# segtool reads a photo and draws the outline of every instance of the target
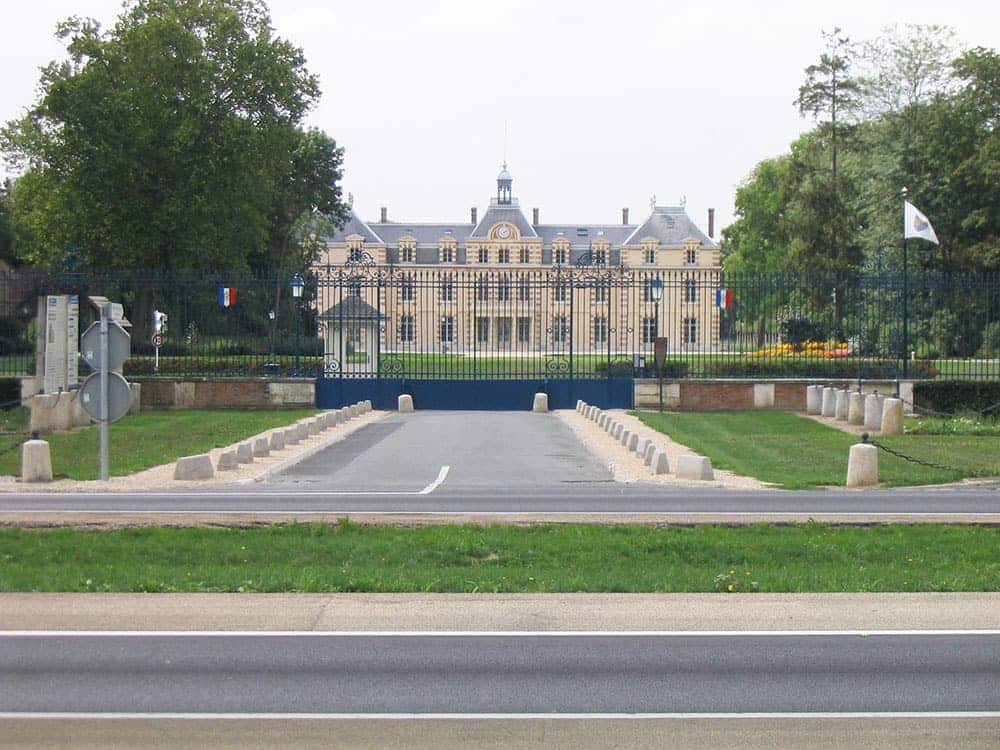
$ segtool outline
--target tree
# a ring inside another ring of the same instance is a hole
[[[8,181],[7,183],[0,187],[0,262],[10,263],[14,262],[14,244],[9,212],[9,195],[10,185]]]
[[[67,248],[76,247],[84,265],[94,269],[246,268],[252,254],[267,251],[280,174],[274,166],[289,161],[288,137],[320,94],[317,79],[307,71],[301,50],[274,35],[266,8],[260,0],[129,0],[113,28],[105,33],[95,21],[72,18],[59,27],[59,36],[67,41],[68,59],[43,69],[40,99],[26,117],[5,127],[0,144],[11,161],[27,169],[14,191],[24,242],[19,245],[26,260],[59,268],[66,262]]]

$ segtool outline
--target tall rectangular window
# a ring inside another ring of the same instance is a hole
[[[531,289],[530,282],[527,278],[522,278],[519,283],[519,290],[518,295],[519,301],[525,302],[531,300]]]
[[[489,343],[489,317],[476,317],[476,339],[477,343]]]
[[[400,249],[400,261],[406,263],[410,263],[414,262],[415,252],[414,248],[410,247],[404,247]]]
[[[603,266],[607,265],[607,252],[604,250],[598,250],[593,253],[594,264],[599,266]]]
[[[481,278],[477,280],[476,289],[476,293],[477,301],[488,301],[489,297],[489,281],[485,278]]]
[[[530,317],[518,317],[517,322],[517,330],[518,342],[524,344],[530,343],[531,320]]]
[[[567,318],[564,316],[555,316],[553,319],[552,333],[553,331],[553,341],[560,344],[565,343],[567,339],[568,326],[567,325]]]
[[[526,264],[530,262],[530,256],[528,248],[521,248],[519,254],[519,263]]]
[[[489,253],[488,248],[480,248],[478,251],[478,263],[488,263],[489,257]]]
[[[647,344],[653,344],[658,334],[658,320],[656,316],[643,317],[642,324],[642,343]]]
[[[442,316],[440,320],[440,341],[443,343],[451,343],[454,339],[454,316]]]
[[[685,254],[685,263],[689,265],[695,265],[697,262],[697,251],[693,249],[688,249]]]
[[[656,256],[656,250],[651,248],[644,251],[644,262],[650,265],[655,264]]]
[[[503,264],[510,264],[510,250],[507,248],[501,248],[498,252],[498,263]]]
[[[692,345],[698,343],[698,319],[693,317],[683,318],[682,332],[684,344]]]
[[[603,303],[607,301],[608,293],[608,286],[604,283],[599,283],[594,289],[594,301],[598,303]]]
[[[566,264],[567,260],[567,250],[563,248],[559,248],[554,251],[554,263],[558,265],[562,265]]]
[[[402,278],[401,287],[401,297],[403,301],[413,301],[415,298],[415,289],[412,274],[407,274]]]
[[[440,282],[440,293],[442,302],[449,302],[453,301],[454,295],[454,284],[450,277],[447,277]]]
[[[502,317],[497,319],[496,323],[497,329],[497,344],[501,347],[509,347],[512,337],[512,319],[508,317]]]
[[[651,302],[656,301],[654,296],[653,289],[653,279],[646,279],[643,284],[643,302]]]
[[[497,299],[500,301],[510,301],[510,280],[505,278],[498,281],[497,290]]]
[[[356,263],[361,262],[363,256],[362,251],[360,247],[353,247],[349,249],[348,257],[348,261]]]
[[[443,247],[440,252],[440,261],[443,263],[450,263],[454,262],[454,253],[452,247]]]
[[[608,337],[608,325],[606,317],[595,317],[593,323],[593,343],[598,344],[606,344]]]
[[[695,303],[697,300],[697,284],[695,280],[691,278],[684,279],[684,303]]]
[[[567,291],[568,287],[565,282],[559,281],[554,285],[554,302],[563,303],[567,301]]]
[[[414,316],[410,315],[405,315],[401,317],[400,324],[400,329],[399,333],[401,342],[413,342],[415,337],[415,325]]]

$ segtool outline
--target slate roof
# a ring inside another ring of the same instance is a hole
[[[376,244],[384,244],[382,238],[372,230],[372,228],[357,216],[351,207],[349,220],[340,228],[336,230],[328,239],[336,242],[343,241],[346,237],[357,234],[362,236],[366,242]]]
[[[478,239],[487,238],[490,228],[497,223],[503,221],[515,225],[520,233],[521,237],[533,238],[538,236],[533,228],[516,204],[498,204],[494,202],[484,214],[470,236]]]
[[[574,224],[572,225],[537,225],[535,228],[538,234],[542,238],[544,246],[549,246],[557,239],[563,237],[569,241],[572,248],[589,248],[594,240],[599,238],[607,240],[614,247],[622,245],[624,240],[634,231],[636,225],[596,225]],[[604,232],[603,237],[598,233]]]
[[[383,319],[383,315],[359,296],[347,296],[342,301],[330,308],[326,312],[319,316],[320,319],[327,320],[363,321],[379,321]]]
[[[418,247],[423,246],[438,246],[440,239],[450,233],[455,239],[458,244],[462,244],[475,228],[471,223],[418,223],[410,224],[394,222],[390,223],[374,223],[369,226],[389,245],[397,245],[401,236],[410,235],[416,239]]]
[[[685,239],[692,238],[698,239],[702,248],[717,248],[716,244],[703,233],[693,222],[682,207],[666,207],[656,206],[646,222],[633,231],[631,235],[622,242],[626,245],[638,245],[642,239],[649,237],[655,237],[660,245],[667,246],[680,246]]]

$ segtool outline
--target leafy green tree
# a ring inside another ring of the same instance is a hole
[[[113,28],[106,32],[94,21],[74,18],[59,26],[59,37],[67,41],[68,59],[48,65],[41,74],[41,98],[24,119],[6,125],[1,143],[9,159],[27,169],[14,188],[15,217],[22,227],[19,247],[25,260],[58,268],[66,263],[68,248],[76,248],[84,265],[93,268],[246,268],[251,255],[268,247],[280,178],[273,167],[289,157],[285,135],[298,124],[319,95],[318,80],[306,70],[302,51],[273,33],[265,5],[258,0],[129,0]]]
[[[13,232],[10,221],[9,198],[9,192],[10,186],[8,182],[0,187],[0,261],[10,264],[14,262],[14,249]]]

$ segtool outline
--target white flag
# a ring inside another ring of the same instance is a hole
[[[909,202],[904,200],[904,239],[921,238],[929,241],[935,244],[940,244],[933,227],[925,215]]]

